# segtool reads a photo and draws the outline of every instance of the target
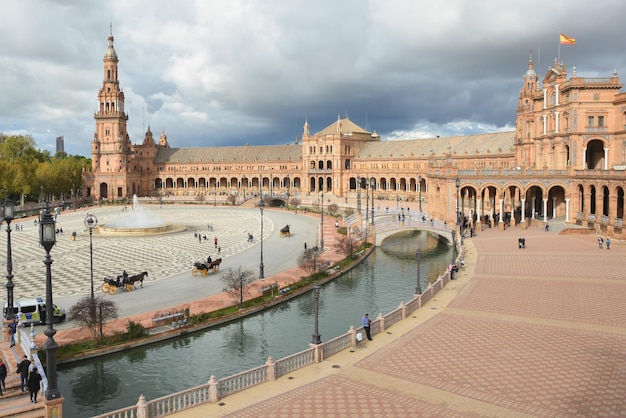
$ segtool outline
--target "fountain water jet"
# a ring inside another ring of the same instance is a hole
[[[123,214],[110,221],[98,228],[98,232],[109,234],[157,234],[171,232],[175,232],[181,230],[180,228],[174,228],[173,224],[168,224],[157,216],[150,210],[140,204],[136,195],[133,195],[133,201],[132,210],[123,212]]]

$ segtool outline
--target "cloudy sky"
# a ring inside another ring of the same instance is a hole
[[[60,0],[3,0],[0,30],[0,133],[32,135],[40,148],[55,151],[55,137],[64,135],[66,153],[90,156],[90,144],[95,128],[96,95],[103,78],[103,59],[111,23],[129,119],[128,128],[133,143],[141,143],[148,124],[157,137],[164,128],[172,147],[280,144],[294,143],[307,119],[314,133],[344,115],[366,129],[380,133],[383,140],[469,134],[513,129],[516,103],[531,50],[540,79],[558,55],[559,32],[576,39],[576,46],[560,46],[560,57],[570,71],[575,66],[580,77],[610,77],[614,69],[626,81],[626,24],[626,4],[623,0],[569,1],[455,0],[210,0],[110,0],[105,2]]]

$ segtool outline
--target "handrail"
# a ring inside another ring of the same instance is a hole
[[[328,357],[341,351],[353,347],[356,343],[354,336],[357,332],[362,331],[362,327],[356,329],[352,328],[347,333],[321,344],[283,358],[274,363],[271,356],[266,364],[216,381],[213,375],[208,383],[158,398],[148,402],[141,396],[137,405],[124,408],[97,416],[94,418],[135,418],[141,416],[156,418],[166,416],[172,413],[182,411],[206,403],[214,403],[225,397],[262,383],[276,379],[298,369],[324,360]],[[410,301],[405,304],[401,302],[400,306],[384,316],[380,313],[378,318],[372,322],[370,332],[374,335],[385,331],[387,327],[404,319],[411,313],[420,308],[438,292],[443,289],[450,280],[450,273],[446,271],[420,295],[415,295]],[[456,261],[463,260],[463,249],[462,247]]]

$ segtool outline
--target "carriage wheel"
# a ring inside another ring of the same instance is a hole
[[[109,287],[110,287],[108,283],[103,283],[101,287],[101,289],[104,293],[108,293],[109,291]]]
[[[131,284],[126,284],[125,289],[126,291],[130,291],[134,290],[134,286]]]
[[[117,293],[117,287],[115,286],[109,286],[108,293],[111,295],[113,295]]]
[[[197,267],[193,267],[192,270],[192,274],[194,277],[198,275],[198,269]]]
[[[203,270],[202,271],[202,276],[204,277],[208,276],[209,271],[208,268]]]

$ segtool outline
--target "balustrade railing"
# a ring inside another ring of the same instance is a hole
[[[267,366],[263,365],[219,380],[218,387],[218,397],[221,398],[240,391],[266,381],[268,380]]]
[[[322,348],[323,358],[325,359],[339,352],[352,346],[351,335],[348,333],[339,336],[324,343]]]
[[[300,352],[276,361],[275,368],[275,377],[279,377],[289,373],[300,368],[314,363],[314,348],[310,348]]]
[[[234,375],[217,380],[213,375],[208,383],[201,385],[146,402],[143,394],[139,399],[139,404],[100,415],[94,418],[135,418],[142,417],[159,418],[203,404],[217,402],[219,399],[259,384],[285,375],[293,371],[315,363],[315,356],[316,350],[321,350],[320,361],[329,357],[358,343],[352,335],[363,331],[362,327],[355,329],[351,328],[347,333],[321,344],[317,347],[312,347],[281,359],[274,363],[270,357],[266,364]],[[401,303],[399,307],[384,316],[380,315],[371,325],[370,330],[373,336],[384,331],[421,307],[439,291],[443,289],[450,280],[450,272],[445,272],[420,295],[414,295],[413,299],[406,304]],[[457,260],[463,257],[462,250]]]

